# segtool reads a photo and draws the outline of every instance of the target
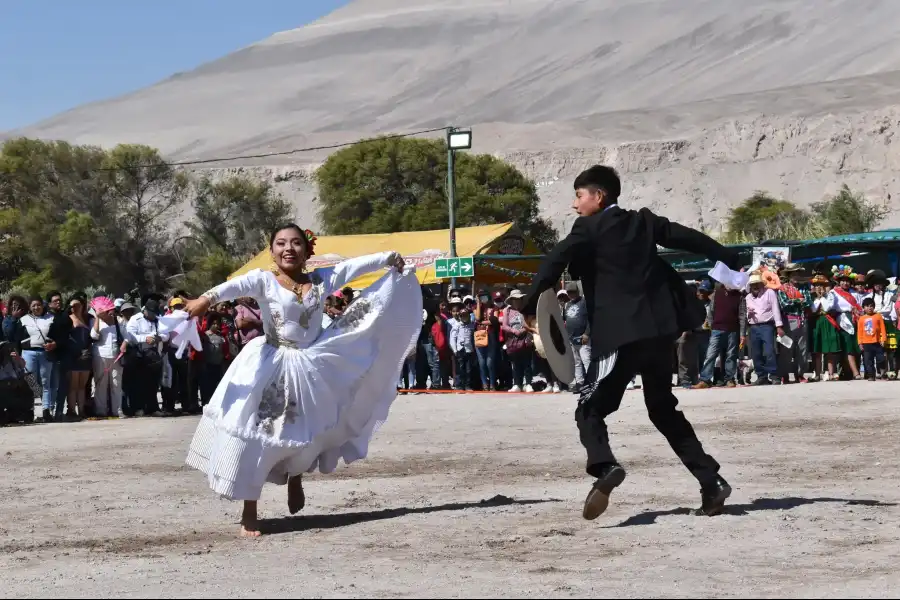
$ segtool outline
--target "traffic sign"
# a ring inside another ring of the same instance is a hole
[[[435,276],[438,278],[452,278],[456,277],[469,278],[474,276],[474,261],[473,257],[457,257],[455,258],[441,258],[435,260]]]

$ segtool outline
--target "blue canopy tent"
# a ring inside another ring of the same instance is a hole
[[[878,231],[833,236],[809,240],[768,240],[753,244],[728,245],[740,252],[742,266],[750,267],[753,248],[757,246],[789,247],[791,251],[791,261],[805,265],[809,271],[817,270],[829,271],[833,264],[849,264],[858,272],[876,268],[884,270],[889,276],[900,276],[900,229],[887,229]],[[666,250],[659,253],[685,278],[703,278],[714,265],[704,257],[685,252]]]

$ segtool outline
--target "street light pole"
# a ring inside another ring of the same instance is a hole
[[[470,149],[472,145],[472,134],[471,130],[461,130],[452,126],[447,128],[448,168],[447,183],[449,210],[450,248],[450,258],[457,258],[456,246],[455,217],[455,151],[461,149]],[[456,288],[456,277],[451,277],[451,287]]]
[[[456,249],[455,218],[455,151],[450,142],[452,133],[455,131],[455,127],[449,127],[447,132],[448,164],[447,184],[449,208],[450,258],[456,258],[457,254]],[[451,277],[451,288],[456,289],[456,277]]]

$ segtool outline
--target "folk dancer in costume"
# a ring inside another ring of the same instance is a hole
[[[573,207],[578,214],[570,234],[546,256],[527,296],[523,311],[526,316],[534,316],[539,295],[556,284],[566,267],[574,279],[581,279],[588,312],[592,350],[591,364],[575,415],[582,443],[587,452],[587,473],[597,479],[584,502],[583,517],[594,520],[606,510],[612,490],[621,484],[626,476],[611,450],[604,419],[619,408],[627,385],[637,373],[642,376],[644,398],[651,421],[666,438],[675,452],[700,483],[703,514],[712,515],[721,511],[732,489],[718,473],[721,466],[705,452],[671,391],[671,373],[675,339],[684,331],[692,331],[704,324],[705,309],[678,273],[657,254],[657,245],[698,253],[736,269],[739,255],[703,234],[660,217],[645,208],[635,212],[618,207],[621,184],[616,171],[607,166],[593,166],[576,177]]]
[[[344,261],[333,267],[307,274],[304,264],[314,252],[314,236],[291,223],[271,233],[270,248],[274,264],[271,270],[257,269],[219,285],[186,305],[189,316],[202,316],[213,304],[242,297],[254,298],[260,307],[265,335],[249,341],[226,372],[205,410],[191,443],[186,462],[207,475],[210,489],[228,499],[244,501],[241,535],[258,536],[257,502],[265,482],[288,486],[288,508],[293,515],[306,503],[300,476],[308,471],[333,472],[341,458],[346,464],[366,457],[373,432],[387,419],[390,406],[397,395],[396,385],[402,364],[420,334],[422,307],[421,289],[413,271],[403,274],[404,262],[398,253],[386,252]],[[395,269],[371,285],[327,330],[322,329],[324,299],[359,276],[385,268]]]
[[[806,382],[805,374],[810,358],[807,346],[808,338],[808,321],[812,310],[813,300],[809,286],[805,283],[806,273],[803,267],[795,263],[789,263],[783,267],[781,278],[782,284],[777,294],[785,334],[793,341],[790,349],[782,345],[778,350],[778,369],[784,383],[790,383],[790,374],[794,374],[795,382]]]
[[[835,359],[841,352],[840,326],[834,318],[827,313],[830,306],[830,294],[833,284],[827,276],[821,273],[816,273],[811,281],[813,292],[812,316],[813,324],[813,352],[815,364],[816,381],[836,381],[835,370]],[[827,372],[822,371],[827,362]]]
[[[860,352],[856,336],[856,322],[862,311],[861,306],[855,295],[854,284],[857,278],[851,267],[844,265],[839,266],[835,265],[832,269],[833,277],[837,285],[828,295],[826,310],[828,316],[838,325],[840,340],[840,352],[846,355],[849,366],[855,379],[862,379],[859,368],[858,360]]]
[[[896,378],[897,365],[896,360],[897,338],[897,318],[896,303],[897,297],[896,290],[889,290],[889,280],[882,270],[870,270],[865,277],[866,286],[872,290],[867,293],[866,298],[872,298],[875,306],[874,311],[882,316],[887,334],[887,340],[884,348],[887,360],[887,376],[892,379]]]

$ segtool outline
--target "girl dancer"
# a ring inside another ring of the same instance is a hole
[[[265,482],[288,486],[288,508],[293,515],[305,505],[301,477],[304,472],[332,473],[341,457],[347,463],[366,457],[373,432],[385,421],[396,394],[396,384],[403,361],[416,342],[421,328],[422,300],[419,284],[412,270],[404,274],[404,262],[398,253],[386,252],[344,261],[333,267],[308,274],[304,265],[313,254],[315,236],[291,223],[274,231],[269,242],[273,265],[272,270],[255,270],[218,286],[185,306],[189,316],[202,316],[212,304],[249,296],[259,303],[265,335],[250,340],[230,366],[207,406],[193,438],[186,463],[208,475],[210,489],[226,498],[244,501],[241,535],[259,536],[257,501]],[[322,328],[324,299],[362,274],[389,267],[393,270],[373,284],[327,329]]]

